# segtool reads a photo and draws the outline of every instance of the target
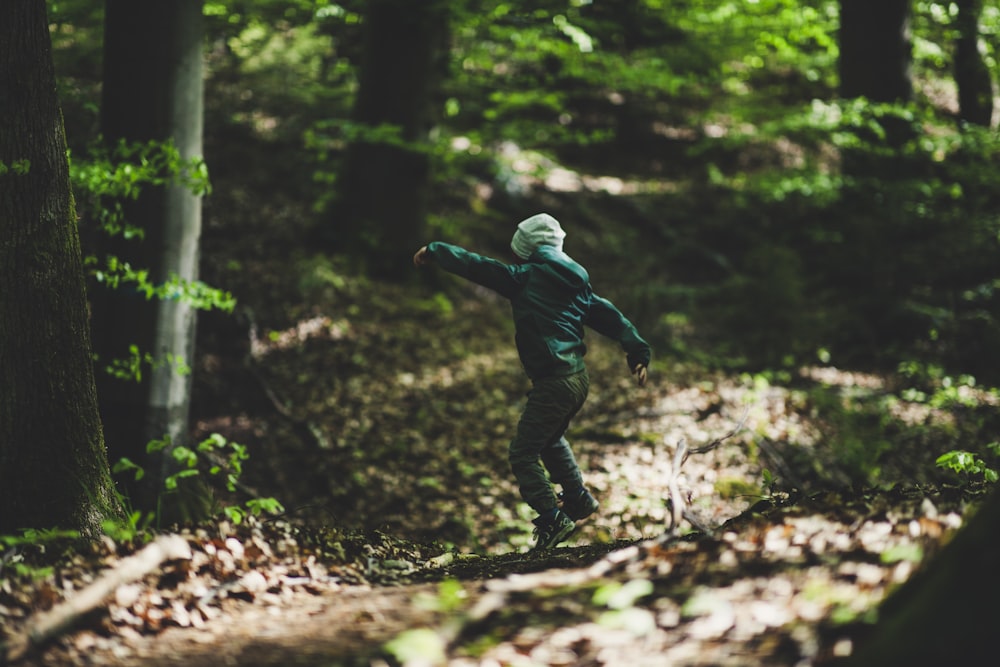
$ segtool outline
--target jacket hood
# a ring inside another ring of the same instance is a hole
[[[527,259],[539,246],[553,246],[561,251],[566,234],[554,217],[546,213],[539,213],[521,221],[518,225],[510,245],[513,252],[522,259]]]
[[[569,289],[576,290],[589,283],[589,275],[585,268],[559,249],[553,246],[540,246],[528,259],[528,263],[541,264],[546,268],[548,273],[558,282],[562,283]]]

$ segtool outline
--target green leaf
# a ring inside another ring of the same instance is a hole
[[[906,561],[914,563],[920,563],[923,559],[924,554],[923,549],[918,543],[912,542],[898,544],[891,547],[882,552],[880,558],[883,563],[890,564],[902,561]]]
[[[134,478],[136,482],[143,478],[145,473],[144,468],[136,464],[126,457],[122,457],[112,468],[112,472],[117,473],[128,471],[134,471]]]
[[[400,663],[407,664],[413,663],[420,664],[436,664],[443,663],[446,657],[444,640],[434,631],[428,628],[418,628],[405,631],[387,643],[385,647]]]
[[[630,607],[622,609],[613,609],[603,613],[598,620],[599,625],[606,628],[616,630],[624,630],[638,637],[652,632],[657,628],[656,620],[652,612],[643,608]]]
[[[612,609],[624,609],[633,606],[638,599],[650,595],[654,589],[652,582],[646,579],[634,579],[622,584],[616,581],[610,582],[602,586],[594,593],[593,600],[595,604],[606,606]]]

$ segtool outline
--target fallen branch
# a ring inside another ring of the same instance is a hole
[[[84,616],[102,605],[118,587],[142,578],[166,561],[191,558],[190,544],[179,535],[161,536],[132,556],[122,559],[118,565],[72,597],[48,611],[39,614],[28,622],[23,632],[14,636],[0,652],[0,662],[16,662],[25,657],[30,651],[63,634]]]
[[[667,531],[672,534],[676,532],[679,528],[681,520],[685,514],[686,506],[679,487],[679,481],[680,469],[687,457],[687,448],[686,441],[682,438],[679,442],[675,450],[671,468],[671,472],[668,482],[668,487],[670,495],[671,507],[670,524]]]
[[[681,468],[691,454],[699,454],[706,453],[716,448],[723,442],[740,432],[743,428],[751,409],[747,406],[740,420],[734,428],[725,435],[699,447],[689,449],[684,439],[680,440],[675,450],[671,467],[671,472],[668,482],[671,509],[670,524],[665,535],[674,536],[679,528],[681,520],[685,519],[704,534],[711,535],[713,530],[700,521],[693,512],[689,511],[679,488],[679,479]]]
[[[691,454],[699,454],[706,453],[718,447],[721,443],[737,434],[742,430],[749,415],[750,407],[747,405],[740,420],[737,424],[730,432],[723,436],[714,440],[707,444],[699,447],[688,450],[684,457],[684,461]]]

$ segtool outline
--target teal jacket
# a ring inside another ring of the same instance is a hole
[[[648,366],[651,356],[650,346],[639,335],[635,327],[612,303],[593,292],[586,269],[563,252],[551,246],[541,246],[522,264],[509,265],[446,243],[432,242],[426,247],[430,258],[443,269],[493,290],[510,300],[516,332],[516,345],[524,370],[531,379],[568,375],[584,369],[584,325],[620,343],[626,354],[630,371],[638,364]]]

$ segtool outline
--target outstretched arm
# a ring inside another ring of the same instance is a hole
[[[585,324],[599,333],[617,341],[625,352],[630,372],[635,375],[639,386],[643,386],[647,378],[647,371],[651,358],[651,349],[647,342],[641,337],[632,323],[609,301],[595,294],[592,300],[591,307]]]
[[[446,270],[497,292],[504,296],[509,297],[516,293],[519,286],[514,276],[515,271],[512,267],[494,259],[468,251],[457,246],[440,242],[433,242],[419,249],[413,257],[414,265],[419,268],[434,263]]]

